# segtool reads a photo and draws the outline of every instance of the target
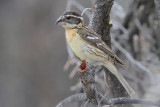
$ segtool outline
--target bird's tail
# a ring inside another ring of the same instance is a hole
[[[126,81],[119,71],[117,70],[114,64],[108,61],[106,61],[104,65],[107,69],[115,75],[123,86],[130,96],[132,96],[132,95],[136,93],[134,91]]]

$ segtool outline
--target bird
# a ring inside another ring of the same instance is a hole
[[[114,54],[109,46],[102,40],[100,35],[99,35],[95,32],[89,27],[84,23],[84,19],[79,13],[72,11],[66,11],[56,20],[56,24],[61,26],[64,27],[67,41],[72,50],[77,57],[81,60],[86,60],[89,65],[92,64],[94,64],[98,66],[103,66],[107,68],[111,73],[115,75],[125,89],[131,97],[135,92],[134,91],[126,81],[122,75],[117,69],[115,65],[116,64],[124,65],[124,62]]]

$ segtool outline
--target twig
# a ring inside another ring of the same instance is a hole
[[[98,107],[101,107],[101,103],[105,98],[109,92],[108,90],[103,97],[102,97],[98,103]]]
[[[156,106],[160,107],[160,100],[155,101],[144,99],[128,98],[124,97],[118,98],[108,99],[108,100],[103,97],[99,94],[99,97],[102,99],[101,104],[102,105],[110,105],[125,104],[138,104],[149,105]],[[79,93],[81,94],[76,94],[66,98],[67,99],[62,100],[61,102],[56,105],[56,107],[66,107],[66,105],[71,103],[76,102],[87,100],[87,97],[85,93]]]
[[[111,47],[110,31],[110,27],[112,26],[109,25],[110,17],[110,11],[112,7],[114,0],[97,0],[95,4],[95,9],[93,11],[91,20],[89,24],[89,25],[95,32],[101,36],[103,41],[110,47]],[[105,68],[105,70],[104,70],[106,74],[109,78],[109,82],[111,86],[111,92],[112,96],[117,97],[124,97],[129,96],[128,94],[122,85],[115,76],[116,75],[114,75],[109,71]],[[131,107],[132,107],[132,105],[128,105]]]
[[[87,9],[75,0],[73,0],[72,3],[72,4],[78,8],[79,10],[83,12],[84,9]],[[87,10],[85,13],[87,16],[88,17],[90,18],[91,17],[91,13]]]
[[[78,66],[76,64],[75,66],[69,75],[69,78],[72,79],[74,77],[78,70]]]
[[[65,64],[63,69],[64,71],[68,70],[69,66],[75,64],[76,63],[74,55],[73,57],[70,57],[69,55],[68,59]]]
[[[126,15],[126,13],[124,9],[120,4],[115,1],[112,8],[111,13],[113,17],[113,15],[119,17],[120,19],[124,19],[124,18]]]
[[[97,102],[98,102],[96,90],[95,83],[95,68],[92,66],[91,65],[88,69],[88,65],[86,60],[82,60],[82,62],[79,68],[80,71],[79,71],[81,79],[81,82],[83,86],[83,89],[86,94],[88,99],[91,100],[93,101],[91,102],[87,102],[90,103],[94,106],[98,104]]]
[[[68,97],[57,104],[56,107],[66,107],[66,105],[74,102],[78,102],[81,101],[86,100],[86,94],[84,93],[79,93],[81,94],[76,94],[69,97]]]
[[[104,103],[107,105],[111,105],[122,104],[140,104],[149,105],[156,106],[160,106],[160,100],[154,101],[149,100],[145,99],[141,99],[129,98],[123,97],[121,98],[116,98],[108,100]]]
[[[150,33],[148,31],[144,30],[144,29],[139,19],[138,18],[137,10],[133,10],[134,20],[136,26],[140,32],[144,35],[149,35]]]
[[[119,22],[115,20],[114,19],[113,24],[114,25],[113,28],[115,27],[119,27],[117,28],[120,29],[123,33],[126,39],[128,38],[128,33],[129,33],[127,29]]]
[[[150,70],[143,65],[138,61],[135,60],[128,51],[121,46],[114,38],[112,38],[113,44],[116,48],[120,50],[127,58],[130,62],[142,70],[146,72],[149,76],[151,80],[152,83],[154,79],[152,74]]]
[[[86,8],[82,11],[81,16],[84,16],[82,15],[86,12],[84,11],[91,10],[91,8],[90,8]],[[88,18],[90,18],[89,14],[88,16],[87,14]]]
[[[72,5],[76,6],[76,8],[83,12],[86,8],[75,0],[68,0],[66,8],[66,10],[70,10],[72,6]],[[91,16],[91,14],[88,10],[83,14],[86,14],[89,19]]]
[[[87,100],[84,105],[85,106],[81,105],[83,106],[81,107],[86,107],[88,102],[90,101],[88,100]]]

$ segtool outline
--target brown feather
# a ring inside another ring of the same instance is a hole
[[[107,54],[113,59],[115,63],[117,63],[121,65],[124,65],[124,62],[114,54],[109,46],[103,41],[99,35],[88,27],[87,26],[83,26],[83,27],[78,28],[78,32],[83,40],[84,40],[90,44],[96,47],[97,48],[98,48],[103,51],[103,52]],[[90,39],[91,37],[94,38],[96,39]]]

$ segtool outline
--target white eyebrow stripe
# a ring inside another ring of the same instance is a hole
[[[72,16],[70,17],[81,18],[79,19],[83,20],[83,17],[81,17],[73,15],[64,15],[67,17]]]

